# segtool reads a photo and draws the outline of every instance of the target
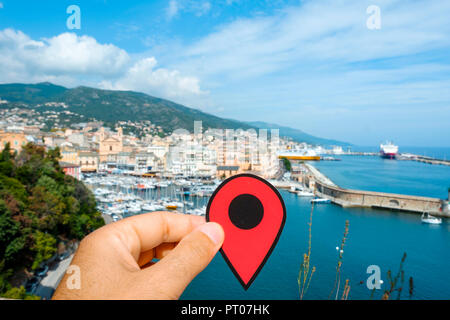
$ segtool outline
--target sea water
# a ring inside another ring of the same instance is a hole
[[[382,283],[380,290],[376,290],[372,299],[380,299],[384,290],[389,288],[388,271],[395,275],[398,271],[403,253],[408,254],[404,263],[404,281],[401,299],[450,299],[450,222],[444,219],[442,225],[428,225],[421,222],[420,215],[379,209],[343,208],[333,204],[324,204],[314,206],[312,224],[311,267],[315,266],[316,270],[304,299],[327,299],[336,297],[335,290],[336,268],[339,252],[335,249],[340,245],[344,232],[345,222],[349,220],[349,235],[344,247],[339,297],[340,299],[345,280],[349,280],[350,288],[349,299],[370,299],[372,291],[365,285],[368,278],[367,268],[372,265],[380,266]],[[241,286],[219,253],[205,270],[196,277],[182,295],[182,299],[299,299],[297,278],[303,255],[308,249],[308,223],[310,218],[311,206],[309,198],[302,198],[286,191],[281,191],[287,210],[287,218],[284,230],[277,246],[259,275],[247,292]],[[447,198],[447,190],[450,185],[450,167],[425,164],[411,161],[384,160],[378,157],[339,156],[343,161],[318,162],[313,164],[340,186],[348,188],[409,194],[443,198]],[[409,296],[409,280],[412,276],[414,289],[412,297]],[[391,297],[397,299],[397,291]]]

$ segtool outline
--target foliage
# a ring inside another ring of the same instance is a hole
[[[11,299],[31,300],[40,300],[40,297],[38,296],[27,294],[25,289],[23,285],[19,287],[14,287],[5,292],[3,295],[4,298]]]
[[[25,145],[19,154],[12,152],[8,143],[0,154],[0,296],[12,298],[27,299],[31,297],[25,294],[24,289],[11,287],[10,281],[16,272],[25,269],[31,271],[37,268],[56,253],[58,244],[61,240],[80,239],[104,224],[101,214],[96,210],[96,203],[93,194],[79,181],[70,176],[65,175],[59,165],[60,153],[58,148],[47,151],[42,147],[30,143]]]
[[[44,102],[59,102],[64,103],[68,106],[67,110],[83,116],[87,119],[96,119],[108,123],[115,123],[119,121],[134,121],[149,120],[154,124],[163,128],[168,132],[182,128],[193,131],[194,127],[194,121],[202,121],[205,128],[239,129],[249,129],[254,127],[242,122],[221,118],[166,100],[150,96],[142,93],[127,91],[117,91],[103,90],[86,87],[80,87],[69,89],[48,83],[38,84],[0,84],[0,96],[9,102],[6,107],[13,108],[25,103],[31,109],[39,109],[40,111],[51,110],[52,107],[42,106]]]
[[[298,282],[300,299],[303,300],[304,295],[306,295],[310,285],[311,280],[316,270],[316,268],[314,265],[310,273],[310,265],[312,233],[312,220],[314,208],[314,204],[312,204],[310,215],[310,222],[308,223],[309,229],[308,252],[304,254],[303,259],[303,263],[301,264],[298,278]]]
[[[285,158],[281,158],[283,159],[283,163],[285,168],[288,172],[290,172],[292,168],[291,161],[290,163],[289,159]]]
[[[387,273],[389,284],[388,282],[389,287],[385,291],[382,297],[382,300],[389,300],[395,291],[397,291],[397,295],[396,300],[400,300],[403,289],[404,281],[404,273],[403,266],[407,256],[406,251],[402,257],[398,271],[394,278],[392,278],[392,273],[389,269]],[[414,278],[410,277],[409,282],[409,295],[411,299],[413,292],[413,279]]]
[[[338,298],[340,288],[341,276],[341,270],[343,262],[343,258],[344,248],[348,235],[349,229],[349,223],[348,219],[345,223],[345,225],[344,234],[341,242],[341,246],[337,248],[339,251],[339,255],[337,264],[336,269],[336,276],[334,286],[331,292],[330,291],[329,299],[331,298],[334,292],[336,292],[335,295],[335,300],[339,299]],[[342,300],[346,300],[348,297],[348,293],[350,289],[348,280],[347,278],[342,296]]]
[[[56,245],[57,241],[52,235],[38,231],[34,234],[35,240],[36,255],[32,265],[32,269],[37,269],[41,264],[43,262],[49,259],[56,253],[57,249]]]

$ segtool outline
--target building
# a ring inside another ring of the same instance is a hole
[[[66,175],[69,175],[79,180],[80,178],[81,173],[81,169],[79,165],[71,163],[69,163],[61,161],[59,164],[62,169]]]
[[[162,162],[154,153],[150,152],[143,152],[136,154],[135,159],[136,167],[137,171],[144,173],[160,169]]]
[[[78,155],[79,151],[74,148],[73,146],[68,145],[65,145],[61,146],[61,161],[66,163],[75,164],[79,165],[79,159]]]
[[[72,130],[67,130],[66,133],[66,140],[71,143],[76,144],[82,147],[87,147],[88,145],[88,140],[86,135],[85,135],[81,132],[76,132]]]
[[[107,161],[108,155],[113,154],[117,154],[123,151],[123,132],[122,128],[118,128],[117,133],[107,132],[104,127],[101,127],[97,134],[99,146],[99,155],[100,161]]]
[[[14,151],[20,152],[22,148],[22,146],[28,143],[28,140],[26,135],[22,132],[18,132],[12,131],[10,132],[0,131],[0,150],[3,150],[4,146],[8,143],[10,144],[11,149],[16,150]]]
[[[232,176],[238,174],[240,167],[238,166],[217,166],[216,176],[219,178],[227,178]]]
[[[81,168],[81,172],[94,172],[98,171],[99,160],[99,156],[97,153],[93,152],[79,152],[78,156],[80,168]]]

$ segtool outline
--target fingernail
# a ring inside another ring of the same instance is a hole
[[[223,231],[220,225],[216,223],[211,222],[200,226],[199,230],[208,236],[216,245],[221,243],[223,240]]]

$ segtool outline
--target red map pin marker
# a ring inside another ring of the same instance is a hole
[[[211,222],[217,222],[223,227],[225,234],[225,240],[220,252],[232,271],[246,291],[260,272],[276,245],[280,236],[286,220],[286,209],[281,196],[275,187],[260,177],[249,174],[240,174],[225,180],[215,191],[209,201],[206,213],[206,221]]]

